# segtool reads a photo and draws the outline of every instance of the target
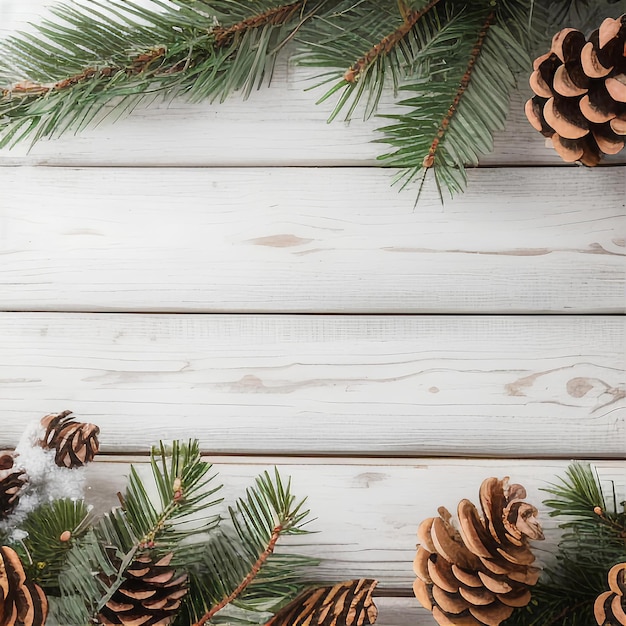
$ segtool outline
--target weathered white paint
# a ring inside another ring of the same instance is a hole
[[[626,255],[625,168],[619,167],[585,171],[542,169],[472,170],[470,191],[443,206],[431,185],[416,208],[411,190],[400,194],[389,188],[388,172],[364,168],[301,168],[137,169],[0,168],[1,205],[0,210],[0,310],[412,313],[478,313],[575,312],[612,313],[625,311]]]
[[[510,476],[511,482],[523,484],[528,493],[528,500],[540,508],[539,516],[547,537],[546,542],[537,542],[536,551],[540,564],[550,559],[558,536],[556,519],[550,517],[542,503],[548,496],[542,489],[562,477],[568,461],[472,459],[399,459],[329,460],[301,457],[297,459],[275,458],[208,457],[218,474],[218,481],[224,484],[225,505],[244,494],[245,489],[261,472],[276,466],[284,477],[291,476],[293,494],[307,496],[307,506],[315,519],[309,528],[318,532],[307,536],[290,538],[285,544],[292,550],[323,557],[323,563],[314,570],[312,577],[320,581],[363,576],[378,578],[382,590],[408,590],[413,581],[412,562],[415,552],[417,527],[422,520],[437,514],[437,508],[442,505],[454,513],[460,499],[468,498],[478,505],[478,491],[481,481],[490,476]],[[104,459],[89,466],[89,483],[94,496],[92,500],[100,511],[117,504],[116,492],[123,490],[128,472],[128,459],[118,457],[112,461]],[[610,489],[612,480],[620,499],[626,492],[626,476],[622,462],[594,461],[605,486]],[[145,466],[141,474],[149,477],[149,469]]]
[[[1,445],[11,445],[20,434],[24,421],[45,412],[72,409],[83,418],[101,424],[105,451],[144,450],[154,438],[200,437],[204,450],[229,453],[410,454],[568,457],[623,456],[626,450],[625,321],[624,317],[532,316],[299,316],[24,314],[0,314],[0,410],[5,421],[1,434]]]

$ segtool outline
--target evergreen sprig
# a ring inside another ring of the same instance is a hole
[[[223,100],[232,92],[240,90],[244,97],[271,77],[277,54],[318,3],[302,0],[287,5],[273,0],[256,0],[247,3],[228,0],[203,1],[173,0],[167,2],[151,0],[146,7],[127,0],[88,0],[81,4],[60,4],[52,9],[56,21],[44,20],[33,33],[23,33],[7,38],[0,46],[0,75],[6,83],[0,94],[0,147],[14,145],[22,141],[34,142],[70,131],[76,132],[106,116],[120,117],[147,97],[183,95],[192,100]]]
[[[234,619],[238,623],[257,624],[304,589],[303,575],[317,560],[277,549],[281,538],[306,533],[305,525],[310,521],[304,500],[299,500],[292,494],[290,481],[284,482],[277,471],[262,474],[235,505],[228,508],[226,518],[210,512],[223,501],[215,496],[222,486],[215,486],[210,464],[202,460],[198,440],[154,447],[150,457],[151,479],[132,465],[125,494],[119,496],[122,504],[93,523],[83,502],[60,500],[40,507],[27,518],[23,528],[29,534],[16,545],[33,579],[40,583],[48,595],[51,624],[81,626],[91,624],[127,580],[127,570],[144,554],[155,560],[171,554],[171,566],[187,577],[188,589],[174,622],[180,626],[200,625]]]
[[[83,541],[76,543],[67,556],[66,570],[60,580],[61,598],[51,601],[54,616],[60,624],[87,624],[96,616],[125,580],[125,571],[137,556],[144,551],[160,556],[176,550],[178,546],[208,532],[219,523],[219,516],[207,514],[210,509],[222,501],[213,497],[221,487],[208,487],[214,476],[207,476],[212,466],[201,459],[198,440],[193,440],[186,443],[176,441],[168,448],[162,443],[151,451],[152,493],[135,467],[131,467],[127,490],[121,500],[122,506],[103,516],[90,530]]]
[[[247,490],[245,498],[241,498],[234,507],[229,507],[229,524],[224,524],[200,547],[199,561],[193,573],[187,611],[181,614],[177,622],[180,626],[191,624],[198,626],[212,621],[225,608],[231,605],[240,609],[240,619],[245,621],[245,614],[251,616],[251,623],[255,623],[260,612],[271,612],[291,598],[295,597],[303,588],[303,570],[317,564],[317,560],[295,554],[276,552],[277,544],[284,537],[308,533],[304,527],[309,521],[309,511],[304,508],[305,500],[297,501],[291,490],[290,480],[285,485],[276,470],[273,476],[266,472],[257,478],[254,486]]]
[[[510,619],[505,622],[506,626],[589,626],[594,623],[593,606],[598,595],[606,590],[608,570],[615,564],[626,560],[626,502],[618,503],[614,488],[611,492],[609,503],[594,469],[587,463],[573,463],[568,467],[564,479],[544,490],[554,496],[543,502],[552,509],[550,516],[565,519],[558,525],[564,532],[558,546],[555,564],[546,567],[537,585],[532,592],[533,599],[528,607],[516,611]]]
[[[41,505],[29,513],[20,525],[20,535],[24,535],[23,539],[14,542],[12,546],[16,550],[25,566],[25,571],[31,580],[46,588],[53,595],[59,593],[59,575],[65,570],[68,553],[74,543],[80,540],[89,529],[91,521],[90,510],[83,500],[59,499]]]

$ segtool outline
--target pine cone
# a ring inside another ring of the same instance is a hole
[[[483,481],[480,490],[480,500],[484,518],[480,517],[476,508],[469,500],[463,499],[458,506],[459,532],[452,526],[450,513],[442,506],[439,510],[440,517],[424,520],[418,530],[419,545],[413,568],[418,577],[414,584],[415,595],[423,606],[433,612],[433,616],[440,626],[497,626],[511,615],[515,608],[527,605],[530,599],[529,588],[538,581],[539,569],[531,565],[535,560],[528,544],[528,539],[543,539],[543,533],[536,519],[537,509],[524,501],[527,491],[520,485],[508,485],[508,477],[501,480],[492,477]]]
[[[169,565],[174,554],[170,553],[155,563],[149,554],[144,553],[133,561],[125,573],[126,578],[98,616],[100,623],[106,626],[119,625],[166,626],[172,623],[181,604],[182,599],[187,593],[187,574],[176,577],[175,569]]]
[[[7,546],[0,546],[0,626],[42,626],[46,620],[48,609],[47,599],[43,591],[38,585],[27,579],[21,562],[16,552]]]
[[[14,510],[18,503],[21,491],[27,480],[24,470],[14,468],[14,458],[12,453],[0,453],[0,520],[4,519]]]
[[[551,50],[534,61],[534,69],[529,81],[535,96],[526,103],[525,112],[531,125],[552,141],[552,145],[565,162],[579,161],[588,166],[596,166],[604,154],[616,154],[624,148],[626,132],[626,14],[617,19],[608,18],[586,39],[583,33],[571,28],[562,29],[553,38]]]
[[[41,445],[44,449],[56,449],[55,462],[60,467],[74,468],[82,466],[92,461],[99,448],[98,438],[99,428],[94,424],[78,422],[68,417],[72,412],[67,410],[61,413],[48,415],[41,419],[41,424],[47,430]]]
[[[594,615],[599,626],[626,626],[626,562],[615,565],[609,572],[608,581],[610,590],[599,595],[594,604]]]

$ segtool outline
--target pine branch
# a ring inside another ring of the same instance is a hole
[[[248,489],[246,496],[230,509],[230,529],[213,533],[210,541],[200,547],[203,557],[202,566],[192,573],[192,583],[187,604],[187,614],[181,618],[185,624],[203,625],[231,605],[247,611],[268,611],[300,592],[303,586],[299,579],[299,573],[302,568],[316,564],[315,560],[292,554],[276,553],[277,544],[282,537],[306,533],[303,527],[308,521],[309,511],[303,509],[304,501],[297,502],[291,493],[290,484],[284,485],[276,470],[273,479],[267,472],[257,479],[255,487]]]
[[[151,452],[151,466],[156,494],[160,501],[158,509],[154,504],[146,486],[135,467],[131,466],[128,488],[121,500],[123,506],[104,516],[93,528],[84,540],[76,544],[68,553],[68,571],[61,581],[62,598],[56,603],[55,613],[59,615],[62,623],[82,623],[96,616],[111,599],[126,579],[126,572],[137,557],[147,551],[159,558],[177,549],[182,543],[195,541],[216,526],[220,517],[207,515],[207,509],[221,502],[212,498],[219,488],[207,489],[208,485],[214,477],[205,478],[211,465],[201,460],[198,440],[184,443],[176,441],[168,448],[162,443]],[[189,552],[189,564],[194,563]]]
[[[404,12],[404,23],[391,33],[387,35],[360,58],[344,73],[344,80],[348,83],[355,83],[368,68],[373,63],[380,57],[390,54],[393,49],[401,43],[404,38],[408,35],[422,17],[438,4],[439,0],[431,0],[426,6],[419,10],[408,10]]]
[[[226,597],[209,609],[193,626],[201,626],[207,622],[220,611],[239,597],[255,579],[270,556],[273,553],[277,543],[283,532],[283,526],[279,524],[273,530],[270,538],[265,549],[254,563],[245,577],[231,593]]]
[[[191,440],[185,444],[175,440],[169,449],[162,443],[151,451],[151,466],[153,479],[160,499],[160,512],[156,511],[143,482],[136,469],[132,466],[126,493],[122,499],[123,507],[136,535],[140,538],[140,547],[152,548],[158,546],[161,553],[170,551],[178,545],[180,541],[208,531],[220,521],[218,516],[206,516],[206,510],[222,502],[221,498],[212,500],[213,496],[221,489],[221,485],[209,490],[208,485],[216,476],[206,477],[211,468],[210,464],[201,460],[199,444],[198,440]],[[191,521],[202,512],[202,518]]]
[[[396,122],[381,129],[387,137],[378,141],[390,144],[397,150],[380,156],[385,166],[402,168],[395,180],[404,186],[421,176],[420,194],[428,171],[432,170],[441,196],[441,187],[446,187],[451,195],[463,190],[466,183],[465,165],[477,165],[479,156],[491,151],[493,143],[493,132],[503,128],[508,110],[508,98],[515,85],[515,74],[529,62],[527,53],[531,38],[528,28],[528,2],[514,0],[501,2],[487,11],[481,6],[454,16],[438,33],[428,50],[430,71],[404,86],[403,90],[415,92],[415,96],[398,104],[411,110],[407,113],[381,116]],[[458,44],[451,50],[449,43],[452,39]]]
[[[31,512],[21,524],[18,533],[27,535],[15,543],[14,547],[25,566],[25,570],[30,579],[39,584],[49,593],[54,595],[59,593],[59,576],[65,567],[67,555],[73,544],[81,539],[88,530],[91,518],[88,508],[82,500],[59,499],[42,505]]]
[[[394,2],[388,1],[384,3],[367,0],[352,2],[344,0],[331,12],[317,16],[299,33],[300,53],[296,59],[300,65],[333,68],[322,76],[316,87],[331,81],[338,81],[317,101],[318,105],[338,93],[339,97],[328,121],[335,119],[340,112],[347,108],[345,119],[349,121],[362,99],[366,100],[363,116],[366,120],[376,111],[381,95],[391,81],[395,93],[406,78],[415,72],[417,67],[423,62],[421,53],[448,18],[448,10],[437,11],[436,6],[440,0],[432,0],[419,9],[411,9],[401,3],[400,16]],[[358,59],[349,69],[345,70],[345,59],[350,57]],[[446,7],[454,3],[442,2]],[[398,26],[399,16],[403,22]]]
[[[124,116],[147,97],[166,96],[185,96],[191,100],[218,99],[222,101],[233,92],[241,91],[244,98],[271,77],[278,51],[325,0],[316,0],[307,14],[303,13],[307,0],[283,6],[271,0],[255,3],[261,12],[255,13],[247,4],[218,0],[209,5],[199,2],[150,0],[146,8],[128,0],[87,0],[78,10],[72,5],[60,5],[53,10],[57,22],[43,21],[35,34],[23,33],[0,43],[0,77],[10,76],[13,83],[0,89],[0,147],[12,146],[28,138],[33,143],[45,137],[57,136],[68,130],[79,131],[107,116]]]

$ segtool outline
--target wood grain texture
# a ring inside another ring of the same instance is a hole
[[[140,107],[128,118],[113,124],[107,121],[76,136],[68,135],[57,140],[41,142],[28,154],[26,146],[0,152],[0,164],[155,166],[297,166],[372,165],[388,147],[371,143],[382,135],[376,130],[385,124],[374,118],[364,122],[357,114],[349,124],[344,122],[325,123],[335,104],[333,98],[320,105],[314,104],[326,87],[305,91],[319,82],[315,77],[325,71],[294,66],[287,53],[281,57],[270,87],[256,92],[245,102],[236,94],[222,104],[207,102],[193,105],[180,100]],[[481,159],[481,165],[499,167],[509,165],[553,165],[567,167],[551,148],[546,148],[544,138],[532,128],[525,118],[522,106],[531,93],[522,77],[520,90],[512,99],[506,130],[496,133],[494,140],[494,151]],[[48,14],[45,8],[52,0],[0,0],[0,37],[19,29],[33,30],[26,22],[38,22]],[[384,114],[397,110],[391,92],[382,97],[379,113]],[[608,164],[626,163],[626,151],[607,159]]]
[[[522,484],[528,491],[528,500],[540,508],[539,518],[546,531],[546,541],[536,543],[539,563],[549,562],[558,538],[557,520],[549,517],[541,502],[548,496],[540,490],[561,477],[569,462],[557,461],[474,459],[436,459],[404,460],[388,458],[345,461],[332,461],[302,457],[296,460],[283,458],[257,459],[209,457],[224,486],[225,505],[244,494],[245,489],[259,473],[276,465],[283,477],[291,476],[294,496],[307,497],[307,506],[315,520],[309,528],[318,532],[307,536],[289,538],[283,546],[324,560],[311,574],[317,580],[337,580],[364,576],[379,579],[382,593],[391,590],[410,589],[413,580],[412,563],[415,553],[417,527],[423,519],[437,514],[437,508],[442,505],[455,512],[460,499],[468,498],[477,504],[480,482],[490,476],[510,476],[512,482]],[[89,500],[101,511],[116,505],[116,491],[123,490],[128,472],[128,458],[114,457],[96,462],[88,467]],[[597,461],[600,477],[608,489],[614,481],[619,500],[626,494],[626,475],[621,462]],[[149,472],[144,458],[138,469],[148,478]]]
[[[471,170],[471,190],[442,206],[435,190],[429,187],[416,208],[412,191],[399,194],[389,188],[388,172],[366,168],[191,169],[0,168],[1,203],[0,208],[0,310],[405,313],[624,313],[626,273],[625,169],[578,170],[530,169]]]
[[[102,447],[109,452],[144,450],[155,438],[200,438],[204,450],[220,453],[467,455],[574,457],[626,457],[625,319],[621,317],[516,316],[296,316],[28,314],[0,314],[0,445],[14,445],[26,420],[66,408],[103,427]]]

